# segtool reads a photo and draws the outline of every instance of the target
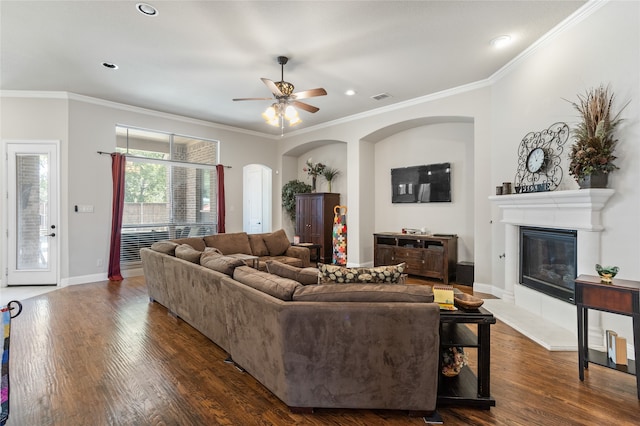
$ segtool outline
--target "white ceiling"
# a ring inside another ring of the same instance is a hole
[[[296,86],[296,92],[323,86],[329,95],[306,100],[321,110],[314,114],[300,111],[303,123],[294,129],[305,128],[488,78],[542,36],[586,3],[582,1],[173,1],[149,0],[160,12],[157,17],[146,17],[136,10],[136,1],[0,1],[0,90],[64,91],[209,121],[269,134],[279,134],[280,130],[265,124],[260,115],[270,101],[232,102],[237,97],[267,97],[271,94],[259,78],[280,79],[280,67],[275,59],[281,54],[291,58],[284,70],[285,79]],[[497,51],[489,41],[502,34],[512,35],[514,44]],[[386,92],[392,97],[378,102],[370,97]],[[120,69],[110,70],[101,65],[105,61],[117,64]],[[348,97],[343,94],[348,89],[356,89],[356,96]]]

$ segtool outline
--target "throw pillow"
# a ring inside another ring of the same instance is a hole
[[[167,240],[159,241],[152,244],[150,248],[155,251],[173,256],[175,256],[175,249],[180,244]]]
[[[290,245],[290,243],[284,230],[281,229],[277,231],[263,236],[263,239],[269,251],[269,256],[277,256],[282,255],[286,252]]]
[[[235,258],[227,256],[222,255],[220,256],[210,256],[204,259],[202,266],[206,267],[215,271],[223,273],[229,276],[233,276],[235,269],[240,266],[244,266],[244,262],[240,259]]]
[[[175,256],[181,259],[183,259],[193,263],[200,264],[200,257],[202,253],[194,248],[187,244],[180,244],[175,249]]]
[[[370,282],[375,283],[398,283],[400,280],[406,267],[406,263],[402,263],[397,265],[382,266],[370,268],[361,268],[361,274],[366,274],[371,276]]]
[[[315,268],[300,268],[276,261],[271,260],[266,261],[267,271],[271,274],[277,275],[281,277],[292,279],[304,285],[318,284],[318,270]]]
[[[248,234],[249,241],[252,253],[252,255],[260,257],[269,255],[269,251],[263,239],[262,234]]]
[[[349,268],[337,265],[321,264],[318,265],[320,281],[325,283],[330,282],[341,284],[356,283],[383,283],[394,284],[399,282],[406,266],[405,262],[398,265],[382,266],[371,268]]]
[[[325,264],[318,264],[319,276],[321,282],[332,282],[342,284],[361,282],[367,282],[365,281],[359,281],[358,276],[358,268],[349,268],[337,265]]]

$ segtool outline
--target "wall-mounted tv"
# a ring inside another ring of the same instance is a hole
[[[434,164],[391,169],[392,195],[392,203],[417,203],[440,202],[451,202],[451,167],[450,163]]]

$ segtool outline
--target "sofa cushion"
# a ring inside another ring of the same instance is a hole
[[[244,262],[240,259],[235,258],[228,256],[220,255],[216,255],[218,256],[212,254],[205,258],[201,261],[201,265],[208,268],[225,274],[229,276],[233,276],[235,269],[240,266],[244,266]]]
[[[269,251],[263,239],[263,234],[248,234],[252,254],[255,256],[265,256],[269,255]]]
[[[402,263],[397,265],[381,266],[370,268],[364,268],[360,267],[352,268],[336,265],[324,264],[318,264],[320,282],[331,282],[340,284],[355,283],[381,283],[394,284],[399,282],[403,274],[406,264]]]
[[[427,303],[434,302],[433,293],[431,287],[427,285],[397,285],[391,286],[384,284],[323,284],[312,286],[304,286],[299,288],[293,293],[293,301],[349,302],[398,302]]]
[[[179,244],[187,244],[199,251],[204,251],[204,250],[206,246],[204,241],[203,238],[199,237],[191,237],[187,238],[183,238],[171,240],[171,241],[176,243]]]
[[[220,234],[205,236],[204,241],[207,247],[214,247],[219,249],[223,254],[234,254],[239,253],[252,255],[251,247],[249,241],[248,234],[241,232],[236,233]]]
[[[317,284],[318,282],[318,269],[309,267],[307,268],[301,268],[273,260],[268,260],[266,263],[267,270],[269,273],[277,275],[281,277],[292,279],[304,285]]]
[[[269,252],[269,256],[278,256],[282,255],[286,252],[290,245],[290,243],[284,230],[280,228],[280,230],[264,235],[263,239]]]
[[[246,266],[241,266],[236,268],[233,274],[233,278],[238,281],[257,290],[261,291],[272,296],[285,301],[290,301],[296,289],[303,286],[296,281],[274,275]]]
[[[159,241],[152,244],[150,248],[155,251],[173,256],[175,256],[175,249],[180,244],[166,240],[162,240],[164,241]]]
[[[183,259],[193,263],[200,264],[200,257],[202,252],[195,249],[191,246],[187,244],[181,244],[175,247],[175,256],[181,259]]]

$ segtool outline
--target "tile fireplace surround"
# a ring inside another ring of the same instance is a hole
[[[553,350],[575,349],[577,345],[576,306],[551,297],[519,284],[519,226],[526,226],[573,230],[577,230],[577,274],[594,274],[594,265],[600,262],[602,222],[601,212],[607,202],[614,193],[614,189],[582,189],[546,192],[492,196],[488,199],[501,210],[501,223],[505,223],[505,286],[502,300],[506,302],[540,317],[550,325],[570,331],[571,339]],[[601,314],[597,312],[589,312],[589,341],[595,343],[604,341],[604,332],[601,325]],[[522,334],[528,335],[525,324]],[[534,322],[531,327],[537,326]]]

